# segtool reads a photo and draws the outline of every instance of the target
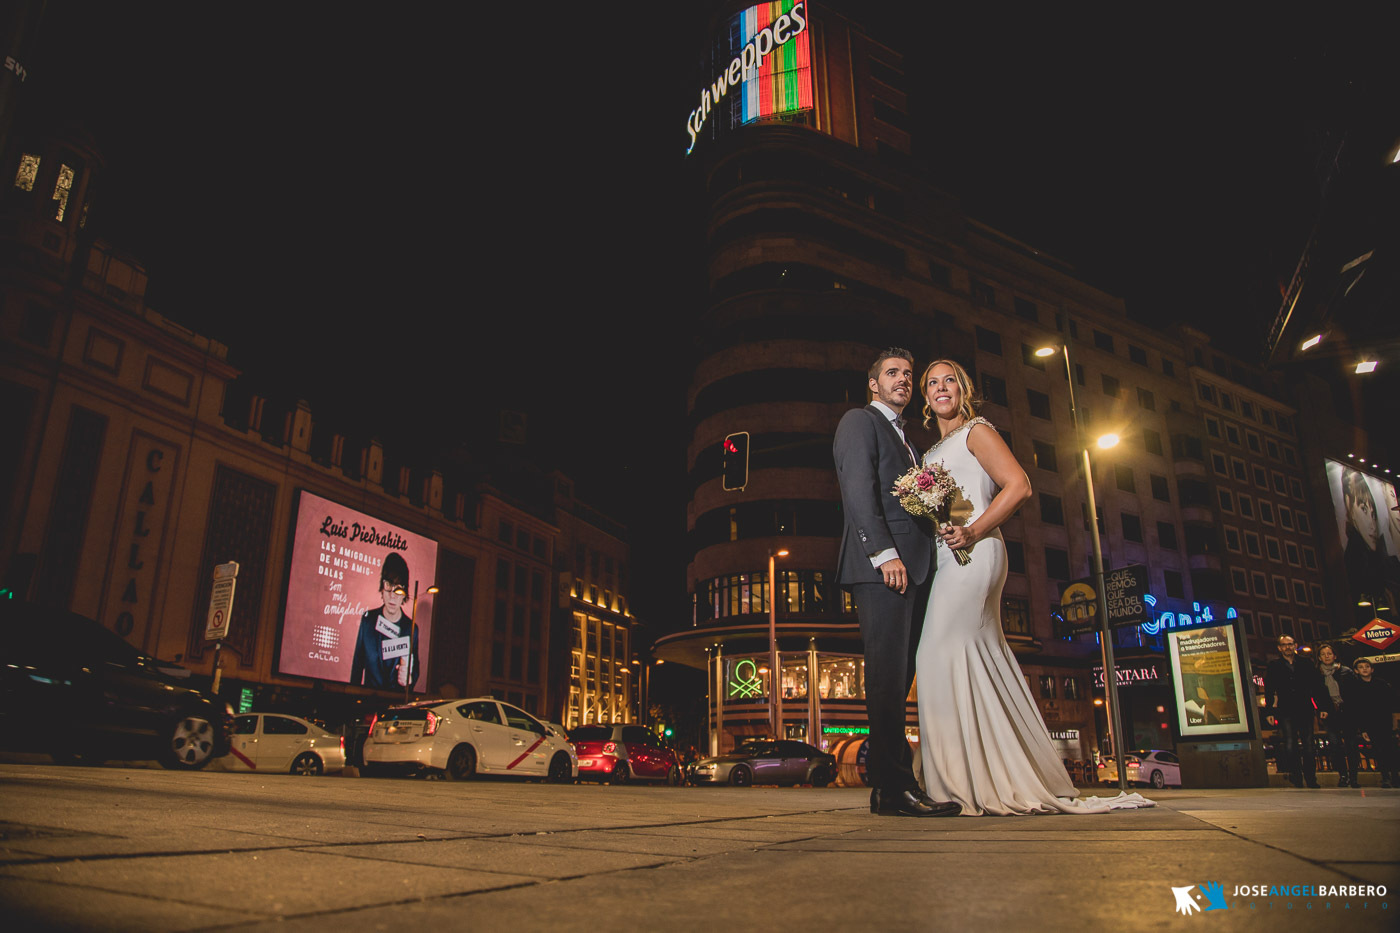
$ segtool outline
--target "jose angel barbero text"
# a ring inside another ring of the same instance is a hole
[[[1312,885],[1277,885],[1260,884],[1256,885],[1235,885],[1233,896],[1253,898],[1280,897],[1386,897],[1388,888],[1383,885],[1330,885],[1326,884]]]

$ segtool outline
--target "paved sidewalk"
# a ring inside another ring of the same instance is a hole
[[[0,764],[0,905],[12,930],[488,930],[703,929],[1043,930],[1156,929],[1389,931],[1400,925],[1400,789],[1157,791],[1158,808],[1101,815],[913,820],[870,816],[865,791],[842,788],[682,788],[290,777]],[[1173,886],[1204,908],[1208,883],[1220,883],[1225,909],[1178,914]],[[1385,886],[1385,896],[1319,893],[1321,886]],[[1241,897],[1240,885],[1313,887]]]

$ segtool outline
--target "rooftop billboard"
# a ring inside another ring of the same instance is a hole
[[[773,0],[743,10],[728,21],[718,35],[705,62],[698,105],[687,118],[688,154],[693,150],[707,123],[713,135],[760,119],[813,109],[811,36],[805,0]]]

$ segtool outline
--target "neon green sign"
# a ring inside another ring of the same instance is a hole
[[[750,698],[763,694],[763,683],[758,674],[756,663],[751,659],[743,659],[733,666],[732,670],[733,678],[729,683],[729,697]]]
[[[869,727],[861,726],[831,726],[823,728],[824,733],[829,734],[869,735]]]

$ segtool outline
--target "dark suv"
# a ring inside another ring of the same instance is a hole
[[[109,759],[154,759],[171,769],[197,769],[229,751],[233,722],[232,708],[216,696],[191,687],[189,670],[145,655],[116,634],[93,620],[70,612],[4,599],[0,604],[0,742],[15,748],[49,752],[57,761],[94,764]]]
[[[601,724],[577,727],[569,733],[569,740],[574,745],[578,758],[578,775],[580,779],[606,780],[612,783],[624,783],[632,779],[662,781],[674,786],[683,783],[683,774],[677,754],[656,734],[639,725]]]

